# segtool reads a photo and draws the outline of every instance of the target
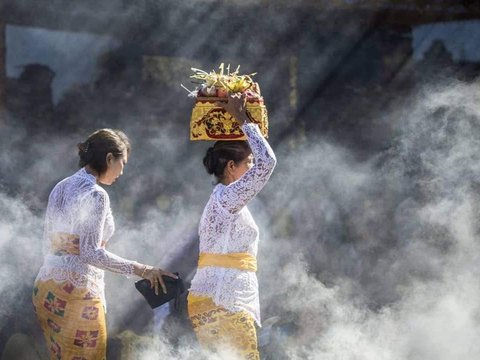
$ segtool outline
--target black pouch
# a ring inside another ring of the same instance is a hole
[[[179,297],[185,290],[183,282],[178,273],[173,273],[178,276],[178,279],[174,279],[170,277],[166,276],[162,277],[164,281],[166,287],[167,293],[163,293],[163,292],[160,286],[159,291],[158,295],[155,294],[155,288],[152,288],[149,280],[145,279],[140,280],[134,283],[136,288],[144,297],[152,309],[160,306],[168,302],[173,299],[175,299],[174,306],[177,310],[179,302]]]

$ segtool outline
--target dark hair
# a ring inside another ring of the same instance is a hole
[[[203,163],[208,173],[216,176],[217,180],[223,179],[225,167],[231,159],[237,164],[247,158],[251,154],[251,150],[247,141],[217,141],[214,145],[208,149],[203,159]]]
[[[122,131],[113,129],[100,129],[90,135],[85,142],[78,144],[79,168],[88,165],[99,174],[103,174],[107,169],[106,157],[108,153],[112,153],[115,158],[118,158],[124,155],[124,153],[130,154],[131,146],[128,138]]]

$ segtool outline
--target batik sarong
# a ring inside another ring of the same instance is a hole
[[[254,321],[251,315],[245,311],[235,312],[231,312],[222,307],[215,304],[210,297],[188,295],[188,313],[198,340],[202,348],[208,351],[216,352],[222,349],[229,348],[234,350],[239,358],[253,360],[259,359],[259,353],[257,349],[257,342],[256,331]]]
[[[33,293],[33,303],[36,314],[45,337],[51,360],[106,360],[106,344],[107,336],[104,305],[100,298],[92,297],[88,289],[77,288],[68,281],[58,283],[52,280],[46,281],[37,281],[34,286]]]

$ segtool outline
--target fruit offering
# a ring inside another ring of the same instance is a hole
[[[192,112],[190,124],[190,140],[245,140],[246,138],[236,120],[227,112],[223,108],[218,106],[217,102],[227,101],[228,93],[244,93],[246,96],[246,108],[247,114],[252,122],[258,124],[263,135],[268,138],[268,121],[267,110],[263,98],[260,93],[260,89],[258,84],[251,79],[256,74],[243,75],[239,75],[239,65],[234,72],[230,72],[230,64],[225,68],[223,62],[219,68],[219,72],[212,71],[208,73],[200,69],[192,68],[193,73],[190,77],[194,83],[198,84],[196,88],[192,91],[183,86],[188,91],[190,96],[195,98],[195,104]]]

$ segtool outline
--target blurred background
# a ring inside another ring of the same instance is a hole
[[[180,272],[188,285],[195,272],[198,253],[197,225],[214,183],[201,166],[208,142],[189,142],[189,122],[193,101],[179,84],[194,88],[188,79],[193,66],[210,72],[223,62],[245,74],[255,72],[269,111],[270,141],[279,161],[270,182],[249,207],[260,228],[259,277],[263,327],[258,330],[262,359],[473,359],[480,356],[480,344],[477,339],[480,328],[479,240],[480,140],[479,80],[480,68],[480,6],[477,1],[259,0],[228,1],[212,0],[146,0],[64,1],[4,0],[0,2],[0,344],[1,359],[47,359],[45,346],[31,306],[31,287],[42,262],[42,226],[48,195],[55,183],[77,171],[77,144],[99,127],[121,128],[131,139],[133,150],[122,178],[108,188],[117,229],[108,249],[121,256]],[[106,282],[109,338],[108,359],[199,359],[198,348],[186,315],[185,293],[178,311],[165,307],[153,313],[132,285],[134,280],[107,273]]]

